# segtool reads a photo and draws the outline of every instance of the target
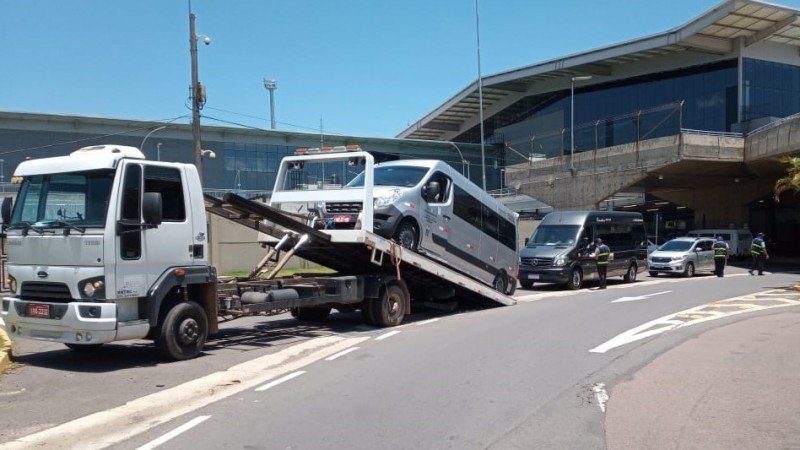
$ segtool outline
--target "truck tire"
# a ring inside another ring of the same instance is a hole
[[[369,303],[372,303],[371,312],[372,324],[379,327],[391,327],[400,325],[403,321],[405,314],[405,309],[407,304],[410,300],[405,293],[408,292],[395,282],[391,282],[386,285],[379,298],[370,300]]]
[[[176,304],[168,311],[160,326],[160,331],[155,342],[158,351],[166,357],[176,360],[185,360],[193,358],[201,352],[208,334],[208,321],[204,310],[198,303],[189,301]]]
[[[331,307],[296,307],[291,309],[291,315],[300,321],[308,321],[313,322],[325,320],[331,314]]]
[[[576,268],[571,271],[569,279],[566,284],[566,287],[571,290],[577,290],[581,288],[583,283],[583,272],[578,268]]]
[[[416,252],[419,244],[419,233],[416,226],[412,220],[403,220],[398,226],[395,232],[394,239],[403,247]]]
[[[630,283],[635,281],[637,276],[637,267],[634,263],[630,264],[626,273],[623,277],[623,278],[626,283]]]

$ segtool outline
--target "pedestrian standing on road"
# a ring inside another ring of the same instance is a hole
[[[754,271],[758,269],[758,275],[763,275],[765,261],[769,259],[769,257],[764,239],[764,233],[759,233],[756,238],[753,239],[751,246],[751,250],[752,262],[749,271],[750,275],[754,275]]]
[[[592,256],[595,259],[597,271],[599,279],[599,289],[606,289],[608,260],[609,260],[610,249],[607,245],[603,243],[602,239],[598,238],[595,241],[595,250]]]
[[[722,236],[717,236],[716,240],[713,245],[714,253],[715,271],[716,277],[724,277],[724,271],[730,252],[730,248],[728,244],[723,240]]]

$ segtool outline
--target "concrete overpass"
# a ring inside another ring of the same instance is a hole
[[[685,130],[677,135],[641,141],[629,144],[576,153],[570,167],[570,154],[511,166],[505,172],[505,184],[558,209],[598,209],[598,204],[618,192],[646,192],[664,200],[694,209],[696,224],[701,222],[717,227],[748,223],[748,204],[771,195],[776,180],[785,174],[785,166],[779,163],[779,157],[800,152],[800,115],[796,115],[752,132],[745,137],[729,134],[715,134]]]

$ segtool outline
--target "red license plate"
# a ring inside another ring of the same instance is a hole
[[[28,316],[31,317],[49,318],[50,316],[49,309],[49,305],[41,304],[29,304],[27,309],[28,311]]]
[[[339,223],[346,223],[350,222],[350,216],[346,215],[335,215],[334,218],[334,222]]]

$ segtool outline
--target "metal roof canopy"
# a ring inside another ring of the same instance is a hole
[[[761,42],[771,42],[800,47],[800,10],[770,3],[750,0],[728,0],[690,22],[666,32],[606,47],[568,56],[483,77],[483,111],[490,109],[495,103],[506,100],[510,97],[524,98],[529,87],[535,83],[557,79],[568,81],[575,75],[590,75],[611,76],[613,67],[660,56],[681,52],[690,51],[720,55],[733,53],[736,48],[736,41],[741,37],[745,47]],[[398,134],[398,138],[433,140],[449,140],[478,124],[480,99],[477,81],[468,86],[430,113]]]

